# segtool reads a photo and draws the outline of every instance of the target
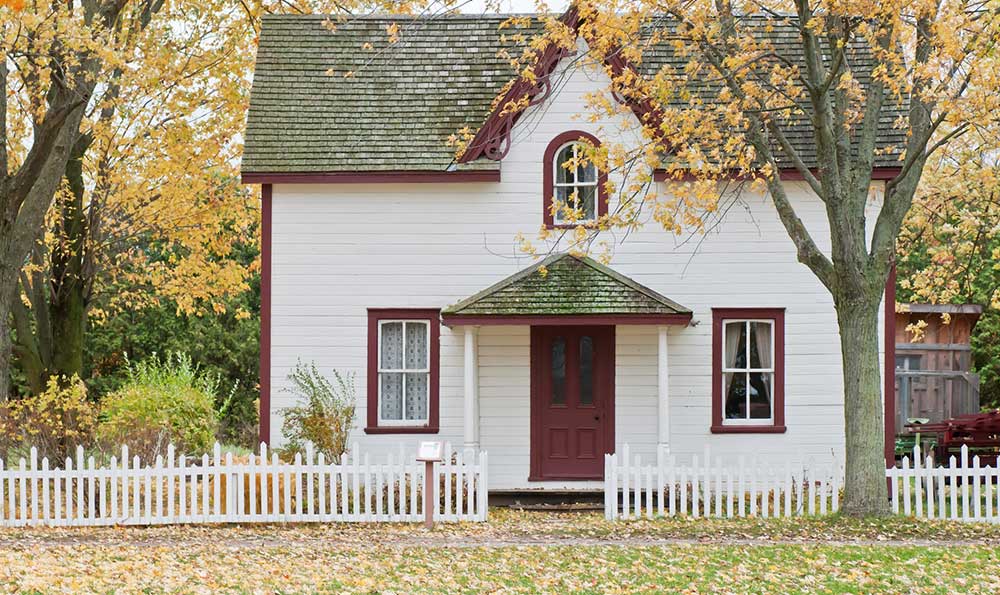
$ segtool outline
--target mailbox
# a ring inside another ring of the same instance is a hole
[[[441,442],[433,441],[422,441],[419,446],[417,456],[417,461],[428,462],[439,462],[443,460],[443,447]]]

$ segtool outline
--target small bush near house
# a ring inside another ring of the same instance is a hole
[[[81,379],[75,375],[71,378],[51,376],[44,391],[39,394],[0,404],[0,458],[10,459],[26,455],[32,446],[37,448],[39,457],[48,457],[54,463],[72,455],[78,445],[88,445],[93,436],[97,421],[96,407],[87,399],[87,388]]]
[[[292,387],[285,390],[299,397],[301,404],[284,410],[283,435],[288,442],[286,449],[289,453],[302,451],[306,442],[311,442],[316,450],[332,460],[339,460],[347,448],[347,439],[355,417],[355,387],[353,374],[342,374],[338,371],[333,370],[334,380],[333,384],[318,371],[314,363],[303,364],[300,360],[288,377]]]
[[[182,353],[172,353],[162,360],[156,355],[141,362],[128,364],[126,382],[117,390],[107,395],[102,402],[101,420],[98,432],[101,441],[106,447],[115,448],[126,443],[132,452],[147,461],[164,452],[168,444],[173,443],[179,452],[197,455],[211,450],[219,427],[218,418],[214,407],[219,385],[218,377],[203,373],[192,362],[190,357]]]

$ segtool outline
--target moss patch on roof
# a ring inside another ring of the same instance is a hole
[[[563,253],[551,256],[442,311],[443,315],[553,315],[690,314],[691,310],[607,267],[590,258]]]

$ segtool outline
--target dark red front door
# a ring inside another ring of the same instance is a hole
[[[531,414],[531,480],[566,479],[590,480],[603,478],[604,454],[613,450],[614,374],[614,326],[547,326],[531,328],[531,387],[532,391]]]

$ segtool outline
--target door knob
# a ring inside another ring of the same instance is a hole
[[[598,416],[594,416],[594,420],[596,421],[599,421],[600,419],[600,417]]]

